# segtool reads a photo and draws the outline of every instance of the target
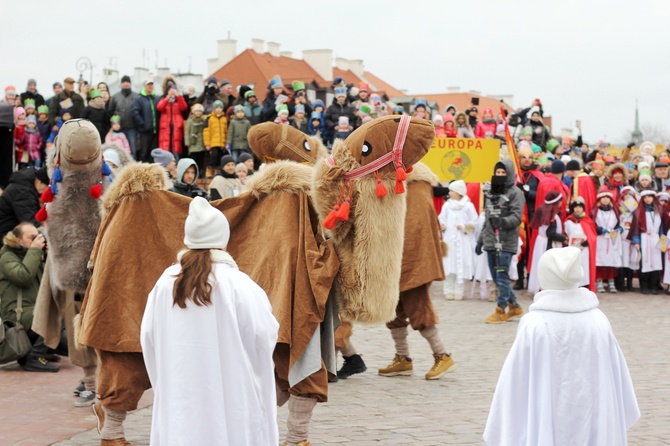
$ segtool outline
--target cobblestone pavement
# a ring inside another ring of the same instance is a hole
[[[482,445],[482,433],[498,374],[515,334],[517,323],[486,325],[482,320],[493,311],[495,304],[478,300],[446,301],[441,297],[440,284],[433,284],[433,298],[441,320],[441,334],[458,367],[439,381],[426,381],[422,376],[431,367],[433,358],[426,342],[418,333],[410,333],[410,344],[416,373],[413,377],[387,378],[377,376],[377,368],[385,366],[392,358],[394,351],[389,333],[384,326],[357,326],[352,339],[368,365],[368,371],[331,385],[329,403],[317,406],[311,429],[311,439],[314,445]],[[601,296],[601,307],[610,320],[630,368],[643,418],[629,431],[629,444],[635,446],[670,445],[670,362],[666,347],[670,336],[670,297],[627,293]],[[7,394],[25,404],[0,404],[0,444],[79,446],[100,444],[90,411],[71,408],[70,386],[79,376],[71,367],[70,377],[65,380],[57,374],[43,375],[0,370],[0,388],[3,392],[3,403]],[[127,438],[136,445],[149,445],[151,406],[129,414],[126,424]],[[23,381],[20,386],[5,386],[6,376],[20,376]],[[286,407],[279,410],[280,434],[285,434]],[[75,419],[66,427],[58,430],[59,419]],[[530,296],[519,297],[525,310],[530,303]],[[26,410],[43,407],[38,417]],[[81,432],[62,442],[77,429]],[[40,429],[43,424],[49,424],[52,429]],[[63,418],[63,408],[67,408],[67,417]],[[143,405],[151,398],[145,394]],[[67,387],[66,391],[56,388],[60,385]],[[21,435],[6,436],[8,432]]]

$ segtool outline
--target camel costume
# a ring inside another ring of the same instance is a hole
[[[64,319],[68,342],[68,355],[73,364],[83,368],[85,390],[95,392],[96,357],[92,349],[78,349],[74,341],[73,317],[78,314],[82,298],[91,277],[87,265],[101,221],[99,197],[110,183],[108,178],[112,171],[104,164],[98,131],[88,120],[72,120],[65,123],[62,127],[53,150],[46,159],[52,180],[50,187],[40,198],[45,204],[36,217],[45,224],[49,253],[36,305],[33,329],[45,338],[46,345],[56,349],[61,338],[62,323]],[[84,399],[80,405],[93,404],[93,394],[89,399]]]

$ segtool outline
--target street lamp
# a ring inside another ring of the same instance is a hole
[[[78,82],[81,82],[83,79],[83,72],[89,69],[89,84],[92,84],[92,61],[87,57],[82,57],[77,60],[76,64],[76,68],[80,73]]]

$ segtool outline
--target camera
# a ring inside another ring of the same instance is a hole
[[[305,96],[305,92],[304,91],[300,91],[296,93],[296,96],[300,97],[304,97]]]
[[[38,235],[40,235],[44,238],[45,244],[44,242],[44,247],[42,249],[44,253],[47,253],[47,240],[46,236],[43,232],[39,231],[38,230]]]

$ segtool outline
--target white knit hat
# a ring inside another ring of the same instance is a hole
[[[540,258],[538,266],[538,275],[540,286],[543,290],[568,290],[577,289],[583,277],[584,273],[581,260],[581,249],[574,247],[548,249]]]
[[[230,236],[230,228],[229,223],[223,213],[213,207],[203,197],[196,197],[191,202],[189,208],[189,213],[185,225],[185,231],[184,244],[190,249],[226,249]]]
[[[120,156],[116,150],[112,149],[108,149],[103,152],[103,156],[105,160],[105,161],[113,163],[116,167],[121,167],[121,163]]]
[[[465,182],[462,180],[458,180],[451,182],[449,185],[449,190],[453,191],[457,193],[462,197],[463,197],[467,195],[467,190]]]

